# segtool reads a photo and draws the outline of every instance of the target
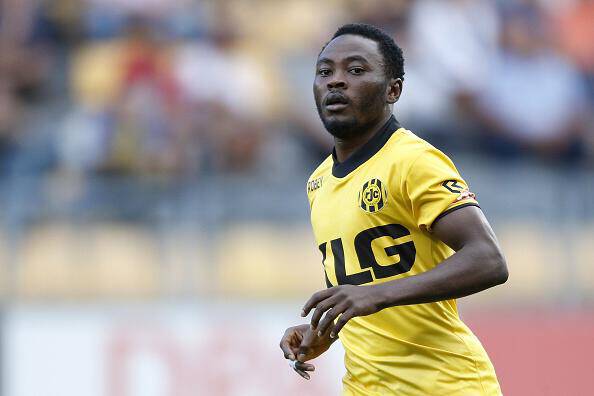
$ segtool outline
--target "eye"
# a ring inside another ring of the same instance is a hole
[[[318,71],[318,75],[320,75],[322,77],[326,77],[330,75],[331,73],[330,69],[323,68],[325,69],[319,69]]]
[[[354,67],[350,69],[349,68],[349,72],[354,75],[359,75],[364,73],[365,72],[364,68],[360,67]]]

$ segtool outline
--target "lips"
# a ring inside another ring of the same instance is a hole
[[[348,106],[349,102],[347,97],[339,93],[331,93],[327,95],[324,101],[325,106],[327,110],[332,111],[336,111],[341,110]]]

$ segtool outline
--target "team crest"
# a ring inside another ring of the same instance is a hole
[[[372,213],[379,211],[387,204],[387,190],[383,183],[378,179],[374,178],[366,182],[359,193],[358,199],[359,205],[364,211]]]

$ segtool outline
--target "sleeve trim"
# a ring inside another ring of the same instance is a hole
[[[430,228],[433,228],[438,221],[442,218],[451,213],[457,210],[465,207],[474,206],[479,208],[480,210],[480,206],[476,203],[472,202],[468,203],[467,203],[460,205],[454,207],[446,210],[436,217],[432,223]]]

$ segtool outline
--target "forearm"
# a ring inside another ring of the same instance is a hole
[[[431,270],[415,276],[408,277],[374,286],[378,291],[380,309],[392,306],[418,304],[458,298],[473,294],[507,281],[507,270],[504,258],[498,248],[489,244],[476,243],[466,246]]]

